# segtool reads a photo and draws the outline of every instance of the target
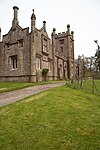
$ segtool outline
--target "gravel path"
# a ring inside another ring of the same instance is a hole
[[[58,83],[50,84],[40,85],[26,88],[13,91],[10,92],[0,93],[0,106],[3,106],[14,102],[22,99],[31,95],[39,93],[39,92],[47,90],[51,88],[61,86],[65,84],[65,82],[56,82]]]

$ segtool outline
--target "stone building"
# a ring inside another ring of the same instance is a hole
[[[29,33],[29,27],[25,28],[23,28],[19,25],[18,16],[18,12],[19,8],[15,6],[13,7],[14,13],[14,14],[12,22],[12,26],[7,34],[2,36],[2,42],[1,39],[1,28],[0,31],[0,81],[11,81],[26,82],[30,82],[43,81],[44,78],[42,72],[45,68],[49,70],[47,74],[47,80],[55,80],[64,78],[68,78],[70,79],[74,77],[74,32],[70,30],[70,25],[67,25],[67,31],[65,32],[60,33],[56,34],[56,30],[54,27],[51,36],[51,40],[48,36],[46,29],[46,23],[47,22],[43,21],[43,25],[41,29],[37,29],[36,26],[36,16],[34,13],[34,9],[31,18],[31,30]]]

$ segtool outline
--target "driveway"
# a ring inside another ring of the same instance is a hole
[[[65,82],[56,82],[58,83],[50,84],[40,85],[26,88],[13,91],[10,92],[0,93],[0,106],[3,106],[17,101],[32,95],[35,94],[40,93],[42,91],[48,90],[48,89],[60,86],[65,85]]]

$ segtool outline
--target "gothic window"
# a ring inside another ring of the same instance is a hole
[[[36,59],[36,69],[41,69],[41,60],[38,56]]]
[[[47,41],[48,40],[44,39],[43,44],[43,50],[44,52],[48,52],[47,45]]]
[[[18,59],[16,54],[15,56],[11,56],[11,69],[13,70],[17,69],[18,65]]]

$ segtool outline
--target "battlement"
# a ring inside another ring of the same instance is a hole
[[[59,38],[67,36],[67,32],[61,32],[63,33],[59,32],[61,33],[55,34],[56,39],[57,38]]]

